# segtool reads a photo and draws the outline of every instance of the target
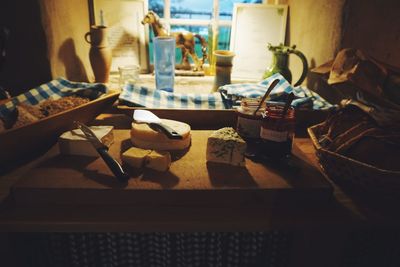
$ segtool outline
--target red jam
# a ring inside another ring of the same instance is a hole
[[[279,159],[287,157],[291,154],[292,146],[295,130],[295,113],[292,107],[288,109],[286,113],[283,118],[283,106],[274,105],[272,106],[268,106],[265,111],[262,115],[263,118],[261,124],[260,136],[262,149],[261,150],[263,155],[269,158],[274,158]]]

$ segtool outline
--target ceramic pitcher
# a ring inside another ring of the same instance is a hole
[[[271,76],[276,73],[280,73],[290,84],[292,81],[292,75],[290,70],[288,66],[289,56],[290,54],[294,54],[298,56],[301,60],[303,65],[303,70],[301,75],[298,81],[293,86],[298,86],[303,82],[307,75],[308,69],[308,65],[307,60],[303,53],[298,50],[296,50],[296,46],[294,45],[291,47],[281,44],[277,46],[273,46],[270,44],[268,44],[268,49],[273,55],[272,62],[269,68],[264,72],[263,79],[267,78]]]
[[[85,34],[85,39],[91,46],[89,53],[89,57],[92,68],[95,78],[95,82],[107,83],[108,82],[111,65],[112,57],[111,49],[108,47],[107,34],[107,26],[102,26],[92,25],[90,31]]]

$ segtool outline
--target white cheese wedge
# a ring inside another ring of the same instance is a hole
[[[145,163],[145,167],[153,169],[157,171],[167,171],[169,168],[171,164],[171,157],[169,152],[163,151],[156,151],[152,150],[151,153],[146,156]]]
[[[213,162],[224,163],[237,166],[245,166],[245,160],[244,155],[247,147],[246,143],[238,134],[233,128],[229,127],[225,127],[214,132],[209,136],[207,143],[207,148],[206,157],[207,161]]]
[[[145,159],[152,151],[147,149],[143,149],[135,147],[132,147],[126,151],[122,154],[122,160],[131,166],[135,168],[140,168],[144,166],[145,160]]]
[[[74,155],[89,156],[98,157],[99,155],[98,153],[91,143],[86,138],[82,131],[79,129],[74,129],[74,130],[63,133],[59,138],[58,142],[61,154],[68,155]],[[108,147],[112,144],[114,140],[113,131],[114,126],[91,126],[90,128],[99,139]]]
[[[173,139],[169,139],[164,133],[151,129],[147,124],[132,123],[131,136],[131,140],[132,144],[138,147],[146,149],[161,150],[181,150],[185,149],[190,146],[191,142],[191,135],[190,133],[191,129],[189,125],[185,123],[177,121],[172,120],[162,119],[162,123],[165,124],[173,129],[184,138],[180,140]]]

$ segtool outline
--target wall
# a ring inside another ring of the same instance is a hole
[[[395,66],[400,67],[400,1],[396,0],[371,1],[359,0],[321,0],[317,1],[309,0],[289,0],[289,15],[287,37],[287,44],[291,45],[296,44],[298,49],[304,53],[308,59],[309,64],[311,68],[318,66],[335,57],[336,53],[342,48],[353,47],[362,49],[378,59]],[[302,69],[300,60],[291,55],[290,67],[293,73],[294,81],[300,74]],[[308,85],[312,87],[310,80]]]
[[[62,76],[74,81],[87,81],[93,78],[92,72],[88,57],[90,45],[84,41],[84,35],[89,29],[89,20],[88,1],[80,0],[2,0],[0,7],[0,26],[6,26],[10,31],[10,38],[8,42],[6,60],[3,68],[0,72],[0,84],[8,90],[12,95],[16,95],[57,77]]]
[[[48,54],[50,62],[52,77],[57,77],[62,76],[73,81],[85,81],[92,80],[93,76],[88,57],[90,46],[84,39],[84,35],[89,29],[90,25],[89,20],[88,1],[76,0],[39,0],[41,8],[42,18],[42,22],[47,38]]]
[[[286,43],[291,45],[295,44],[300,51],[303,52],[308,60],[309,69],[320,65],[333,58],[339,49],[342,32],[342,10],[346,0],[294,0],[289,0],[289,16],[287,33],[286,38]],[[290,62],[290,68],[292,71],[294,83],[300,77],[302,66],[301,62],[296,56],[292,55]]]
[[[343,31],[343,37],[341,47],[355,47],[360,48],[378,59],[395,66],[400,67],[400,1],[396,0],[367,1],[363,0],[348,0],[345,9],[345,17]]]
[[[0,25],[6,25],[11,31],[9,46],[5,68],[0,73],[0,84],[10,89],[13,95],[48,81],[53,77],[63,76],[69,79],[77,81],[91,81],[93,76],[88,57],[89,45],[82,38],[89,28],[88,1],[80,0],[3,0],[0,9]],[[334,57],[339,49],[343,47],[357,47],[362,48],[372,55],[393,65],[400,66],[400,17],[397,13],[400,9],[400,1],[394,0],[373,1],[357,0],[280,0],[279,3],[289,3],[289,14],[287,36],[287,44],[296,44],[299,50],[305,54],[311,68],[318,66]],[[301,70],[301,61],[292,55],[290,66],[293,73],[293,80],[300,76]]]
[[[25,1],[19,0],[2,0],[0,4],[0,26],[5,26],[10,30],[9,39],[7,45],[7,51],[5,63],[2,70],[0,70],[0,84],[14,95],[18,94],[51,79],[51,74],[49,61],[47,57],[47,52],[46,37],[41,24],[40,6],[36,0],[29,0]]]

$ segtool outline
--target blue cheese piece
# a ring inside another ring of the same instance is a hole
[[[244,156],[246,149],[246,143],[233,128],[229,127],[225,127],[218,130],[212,133],[209,137],[207,143],[207,148],[206,157],[207,161],[213,162],[224,163],[237,166],[245,166],[245,160]]]
[[[98,153],[91,143],[87,139],[83,132],[79,129],[73,129],[75,130],[68,131],[62,134],[59,138],[58,142],[61,154],[68,155],[77,155],[86,156],[99,157]],[[102,143],[108,147],[112,144],[114,140],[113,131],[114,126],[90,126],[90,128],[94,133],[98,137]]]

